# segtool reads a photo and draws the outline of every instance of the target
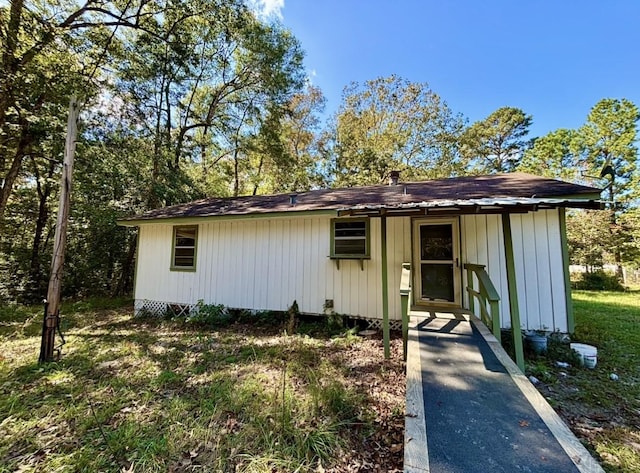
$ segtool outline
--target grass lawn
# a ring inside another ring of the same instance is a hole
[[[259,325],[233,324],[225,328],[205,329],[180,321],[132,319],[132,308],[117,301],[74,303],[63,308],[66,343],[61,361],[41,366],[36,363],[40,346],[41,308],[0,307],[0,465],[0,471],[95,472],[211,471],[216,472],[394,471],[402,466],[404,415],[404,369],[401,338],[392,340],[392,360],[384,361],[381,339],[364,339],[350,334],[332,338],[316,325],[300,326],[299,331],[307,334],[285,335],[281,326],[265,323]]]
[[[575,433],[597,457],[607,472],[640,472],[640,291],[622,293],[616,292],[574,291],[573,295],[576,329],[573,341],[590,344],[598,348],[598,364],[594,370],[577,367],[565,348],[551,342],[547,357],[528,356],[527,371],[543,381],[537,386]],[[554,361],[569,361],[572,365],[569,369],[556,366]]]

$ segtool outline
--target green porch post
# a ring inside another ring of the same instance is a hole
[[[511,319],[511,326],[513,335],[514,347],[516,362],[521,371],[524,372],[524,358],[520,323],[518,298],[513,247],[513,243],[509,213],[502,213],[502,224],[504,240],[504,246],[508,286],[509,300]]]
[[[403,355],[405,362],[407,358],[408,330],[409,322],[409,317],[408,313],[410,296],[411,292],[410,288],[411,268],[411,263],[405,263],[402,264],[402,268],[400,290],[402,321],[403,345]]]
[[[559,208],[560,235],[561,241],[561,247],[563,263],[563,269],[565,290],[567,321],[567,331],[572,334],[575,332],[575,323],[571,293],[571,288],[569,266],[569,261],[566,226],[566,214],[564,208]]]
[[[382,270],[382,298],[383,320],[383,330],[384,352],[385,358],[390,358],[390,336],[388,292],[388,271],[387,248],[386,216],[381,216],[381,248]]]

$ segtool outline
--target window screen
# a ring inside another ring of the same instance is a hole
[[[368,231],[369,229],[368,220],[332,220],[333,242],[332,257],[369,257],[368,244]]]
[[[193,226],[189,226],[187,227],[174,227],[174,236],[173,267],[179,269],[191,269],[195,268],[196,245],[197,237],[197,227]]]

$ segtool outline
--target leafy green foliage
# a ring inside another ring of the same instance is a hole
[[[532,120],[531,116],[525,114],[522,110],[512,107],[501,107],[483,120],[476,122],[464,131],[460,140],[460,151],[470,164],[472,174],[487,174],[513,171],[517,166],[529,144],[527,137]]]
[[[462,118],[451,111],[445,102],[424,83],[413,83],[393,75],[368,81],[364,84],[353,83],[343,92],[343,103],[332,122],[324,146],[327,159],[327,172],[336,187],[386,183],[392,170],[398,170],[405,180],[446,177],[459,173],[463,168],[457,156],[457,138],[462,128]]]
[[[520,170],[605,186],[610,201],[607,244],[590,256],[586,239],[571,254],[595,267],[602,261],[639,265],[640,249],[636,200],[640,197],[637,163],[637,106],[626,99],[605,99],[595,104],[583,127],[575,130],[558,130],[535,140],[529,148],[528,131],[532,118],[517,108],[503,107],[470,127],[425,83],[410,82],[393,75],[347,86],[340,109],[324,128],[319,120],[326,104],[321,91],[304,79],[302,48],[297,39],[277,22],[263,22],[240,0],[145,1],[88,3],[17,0],[0,5],[0,152],[0,301],[38,302],[45,296],[50,261],[69,96],[79,94],[83,102],[72,195],[72,205],[63,289],[66,297],[128,293],[133,289],[136,231],[117,227],[117,220],[149,209],[205,197],[304,191],[311,188],[385,183],[391,170],[399,170],[404,180],[448,177],[454,175],[512,170],[522,156]],[[602,180],[591,179],[608,166],[614,170]]]
[[[607,273],[603,271],[596,271],[594,272],[585,272],[572,275],[572,281],[571,285],[573,289],[584,290],[595,290],[618,291],[624,291],[625,289],[618,279],[614,274]]]
[[[266,130],[280,138],[281,124],[294,95],[302,89],[302,52],[296,38],[279,25],[260,22],[243,1],[135,2],[108,4],[61,5],[47,0],[30,5],[20,0],[0,7],[0,157],[0,300],[38,301],[45,297],[69,97],[73,92],[83,97],[81,135],[76,152],[75,176],[63,288],[66,296],[93,294],[121,294],[132,291],[136,239],[134,231],[117,227],[116,219],[164,205],[188,201],[208,195],[236,195],[250,188],[253,173],[261,184],[271,169],[254,172],[251,152],[256,148],[255,137]],[[292,169],[293,156],[284,152],[277,167],[284,176]],[[299,177],[312,166],[305,157],[296,172],[301,186],[311,185]]]
[[[558,129],[544,136],[533,139],[533,145],[525,150],[522,159],[518,167],[519,171],[576,182],[583,181],[582,175],[587,171],[586,163],[580,161],[577,150],[580,144],[577,130],[563,129]]]
[[[250,164],[244,190],[253,194],[262,193],[275,193],[304,191],[323,184],[323,177],[319,171],[320,123],[318,115],[324,110],[325,100],[320,89],[307,83],[304,90],[292,96],[283,108],[270,110],[269,114],[261,124],[257,134],[250,137],[248,143],[249,151],[248,158]]]
[[[637,123],[640,118],[638,107],[627,99],[603,99],[592,108],[583,126],[574,130],[560,129],[534,140],[533,146],[525,152],[519,170],[595,186],[603,189],[603,198],[609,201],[608,212],[588,213],[573,212],[568,219],[569,244],[572,263],[599,267],[604,263],[615,263],[618,267],[618,279],[622,277],[622,264],[637,266],[637,259],[640,252],[639,240],[635,236],[639,228],[634,203],[640,188],[640,175],[638,171]]]
[[[608,229],[610,223],[609,217],[605,212],[597,211],[578,211],[571,211],[567,213],[567,236],[570,261],[574,264],[585,266],[589,270],[596,268],[601,268],[605,262],[607,256],[605,252],[610,241],[610,237]]]
[[[617,221],[617,235],[619,235],[620,249],[622,260],[627,263],[633,268],[640,269],[640,208],[630,208],[620,215]]]
[[[229,324],[232,320],[232,316],[223,304],[205,304],[203,300],[199,300],[193,312],[186,317],[186,321],[189,323],[204,325],[212,327],[217,327]]]
[[[637,140],[637,124],[640,119],[640,112],[637,106],[627,99],[603,99],[592,108],[583,127],[579,130],[584,158],[598,176],[608,164],[612,167],[614,174],[614,181],[609,193],[617,202],[625,203],[631,196],[632,189],[637,189],[639,177],[636,172],[638,155]]]

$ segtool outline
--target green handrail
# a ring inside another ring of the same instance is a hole
[[[402,263],[402,269],[400,287],[401,306],[402,318],[403,349],[404,361],[406,361],[407,357],[407,350],[408,332],[409,318],[408,313],[411,290],[411,263],[406,263]]]
[[[463,265],[467,272],[467,291],[470,295],[469,300],[469,308],[471,312],[475,313],[475,302],[474,298],[477,298],[480,304],[481,319],[491,330],[499,343],[502,343],[501,338],[501,327],[499,311],[499,304],[500,298],[486,270],[484,265],[472,264],[468,263]],[[524,357],[522,345],[521,332],[516,328],[520,326],[517,316],[511,313],[511,321],[516,361],[520,369],[524,372]],[[474,273],[479,283],[478,291],[474,287]]]
[[[478,299],[482,321],[490,328],[496,338],[500,341],[501,337],[501,328],[499,310],[499,304],[500,298],[486,270],[484,265],[466,263],[463,267],[467,270],[467,291],[470,295],[469,300],[469,308],[471,312],[475,312],[475,298]],[[479,283],[478,291],[474,287],[474,273]],[[489,304],[489,310],[486,308]]]

